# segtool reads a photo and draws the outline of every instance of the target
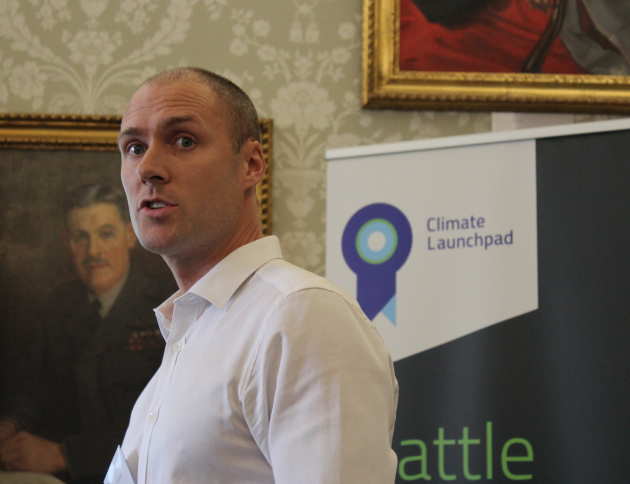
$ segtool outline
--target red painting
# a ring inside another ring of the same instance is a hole
[[[400,29],[399,68],[404,71],[511,73],[591,74],[630,75],[630,2],[623,0],[400,0]]]

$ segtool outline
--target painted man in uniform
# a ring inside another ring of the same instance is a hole
[[[69,249],[77,278],[54,289],[39,318],[40,336],[29,349],[29,355],[34,361],[33,381],[27,382],[10,415],[0,422],[0,460],[7,469],[55,474],[71,482],[102,482],[109,461],[124,432],[133,403],[159,364],[164,343],[155,324],[152,308],[172,290],[167,283],[151,280],[131,265],[131,252],[136,243],[122,191],[105,184],[80,186],[68,195],[64,208]]]

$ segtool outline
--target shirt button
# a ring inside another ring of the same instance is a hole
[[[175,347],[177,352],[181,352],[184,346],[184,342],[182,341],[180,341],[176,343]]]
[[[157,412],[152,411],[148,413],[147,417],[150,422],[154,423],[157,419]]]

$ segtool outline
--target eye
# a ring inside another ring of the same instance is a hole
[[[142,154],[146,151],[146,149],[144,145],[140,143],[131,143],[126,146],[126,153],[128,153],[135,156],[138,156]]]
[[[87,234],[84,232],[75,232],[73,233],[72,233],[70,238],[72,242],[76,244],[84,242],[87,240]]]
[[[99,235],[101,239],[105,240],[114,238],[116,236],[116,232],[115,229],[111,228],[107,227],[109,228],[103,228],[99,231]]]
[[[178,136],[175,141],[176,145],[181,148],[188,149],[194,147],[196,143],[195,143],[194,139],[188,136]]]

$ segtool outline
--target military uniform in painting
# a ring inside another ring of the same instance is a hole
[[[68,461],[68,471],[61,477],[72,482],[101,482],[117,445],[121,442],[134,402],[159,365],[163,349],[163,339],[156,324],[152,309],[171,293],[173,288],[164,283],[151,280],[131,268],[125,283],[108,314],[102,319],[98,312],[98,305],[89,295],[86,286],[79,280],[62,285],[54,290],[41,315],[41,338],[30,347],[30,357],[34,362],[33,380],[29,383],[16,416],[26,430],[62,444]]]

